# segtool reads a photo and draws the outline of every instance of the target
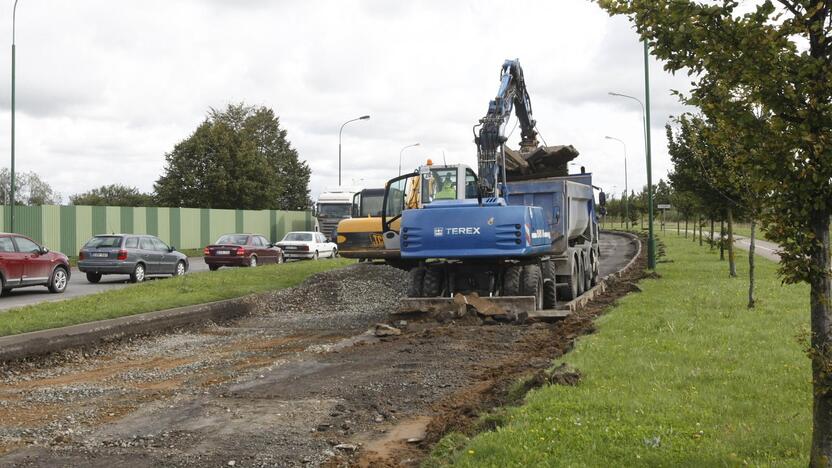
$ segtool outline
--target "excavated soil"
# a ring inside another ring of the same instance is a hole
[[[507,389],[519,379],[525,377],[528,388],[549,383],[574,383],[580,375],[570,370],[549,374],[550,361],[571,349],[577,337],[593,332],[593,319],[632,287],[643,271],[643,258],[632,272],[579,312],[555,324],[482,325],[475,319],[463,323],[410,320],[404,323],[389,315],[405,292],[406,274],[390,267],[362,264],[315,276],[301,286],[260,297],[255,314],[230,323],[122,341],[87,350],[67,352],[0,368],[0,465],[5,466],[376,466],[416,466],[440,437],[451,430],[470,432],[478,416],[495,406],[514,403]],[[401,336],[378,337],[366,331],[379,321],[401,328]],[[609,249],[633,249],[631,244],[622,239],[609,243]]]

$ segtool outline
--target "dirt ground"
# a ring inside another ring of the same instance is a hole
[[[269,466],[416,465],[448,430],[468,430],[479,414],[497,405],[511,402],[506,390],[520,378],[529,378],[529,387],[560,379],[572,381],[576,376],[545,377],[552,360],[571,349],[576,338],[593,331],[593,318],[632,287],[643,271],[642,259],[633,273],[581,311],[555,324],[483,325],[476,319],[445,323],[408,317],[406,322],[390,315],[406,286],[406,273],[387,267],[362,264],[318,275],[296,288],[261,297],[255,314],[231,323],[123,341],[81,351],[68,352],[0,367],[0,466]],[[633,245],[622,238],[605,236],[606,269],[620,268],[633,253]],[[366,331],[379,321],[403,329],[402,335],[379,338]]]

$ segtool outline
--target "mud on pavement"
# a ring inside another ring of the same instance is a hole
[[[506,389],[520,377],[532,376],[531,383],[542,383],[542,371],[551,365],[551,359],[569,350],[575,338],[592,330],[592,319],[629,288],[626,281],[636,281],[638,273],[611,288],[608,293],[578,314],[556,324],[502,325],[484,326],[477,323],[391,322],[389,313],[406,290],[406,273],[388,267],[361,264],[315,276],[299,287],[260,297],[255,314],[231,323],[137,339],[5,366],[0,372],[0,466],[236,466],[407,465],[417,463],[448,429],[467,431],[479,413],[507,401]],[[377,322],[386,322],[403,329],[402,335],[379,338],[365,331]]]

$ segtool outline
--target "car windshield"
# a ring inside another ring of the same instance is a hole
[[[351,204],[318,204],[317,209],[319,216],[328,217],[340,217],[344,218],[350,216],[351,208]]]
[[[96,236],[89,240],[84,246],[84,248],[113,248],[120,247],[122,237],[118,236]]]
[[[286,241],[296,241],[309,242],[313,240],[311,233],[303,233],[293,232],[286,235],[283,240]]]
[[[233,234],[229,235],[225,235],[221,237],[217,240],[216,244],[224,244],[243,245],[247,245],[248,236],[239,234]]]

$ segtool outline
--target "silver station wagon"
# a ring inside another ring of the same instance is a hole
[[[98,283],[102,276],[112,274],[129,275],[131,282],[143,282],[148,276],[163,275],[181,276],[185,274],[189,268],[188,257],[152,235],[115,234],[111,235],[98,235],[89,240],[82,248],[79,254],[78,269],[86,274],[87,280],[92,283]]]

